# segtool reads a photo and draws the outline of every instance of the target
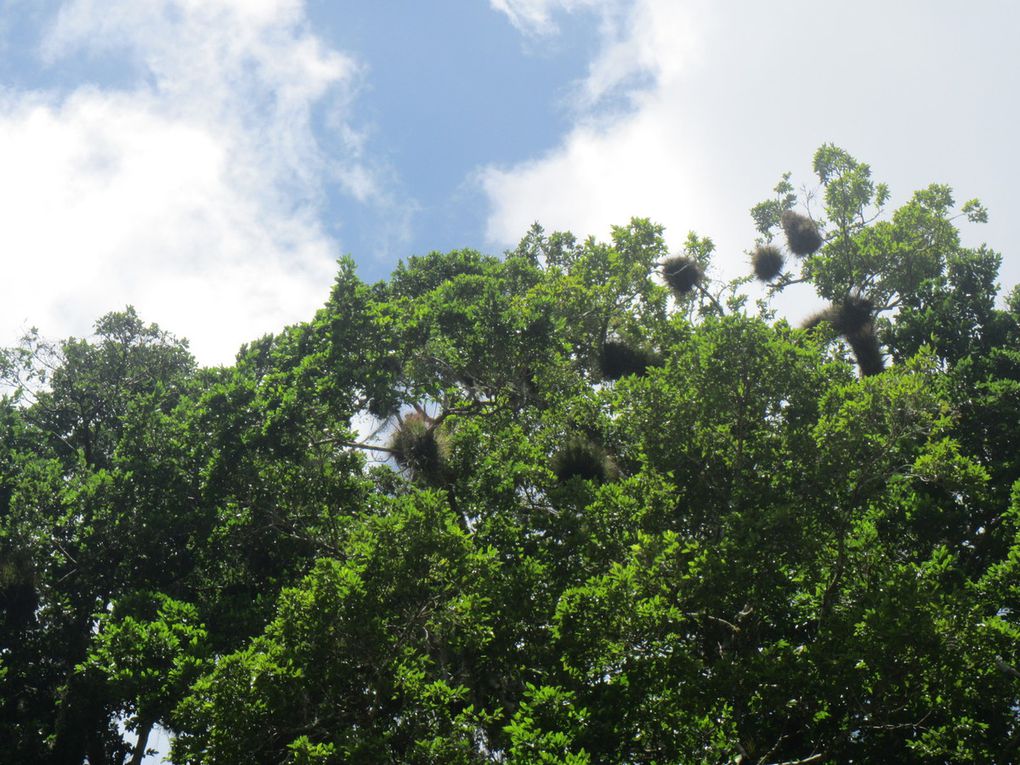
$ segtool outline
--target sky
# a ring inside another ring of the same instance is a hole
[[[666,225],[667,243],[678,249],[691,229],[717,241],[719,279],[743,274],[755,234],[747,211],[789,170],[797,187],[817,188],[809,164],[816,147],[832,141],[871,166],[876,179],[890,183],[893,207],[932,181],[951,185],[959,202],[978,196],[989,209],[990,223],[962,225],[965,245],[987,243],[1004,255],[1003,286],[1020,282],[1020,237],[1010,199],[1020,166],[1015,137],[1020,59],[1012,39],[1020,25],[1020,6],[1007,0],[874,2],[641,0],[124,0],[0,0],[0,345],[12,345],[29,326],[52,338],[89,335],[95,318],[131,304],[142,317],[188,340],[202,364],[230,363],[240,344],[312,316],[327,297],[338,257],[350,254],[365,280],[383,279],[402,257],[464,246],[498,254],[519,241],[532,223],[602,238],[635,215]],[[795,315],[806,296],[793,294],[780,307]]]

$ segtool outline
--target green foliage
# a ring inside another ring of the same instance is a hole
[[[173,600],[164,594],[138,593],[121,599],[112,611],[99,617],[97,633],[85,661],[76,670],[81,673],[101,678],[108,688],[111,700],[120,711],[128,715],[128,724],[134,731],[147,730],[156,723],[167,724],[172,710],[206,666],[207,632],[198,621],[197,609],[191,604]]]
[[[496,565],[492,552],[478,549],[447,507],[436,495],[414,494],[386,504],[354,528],[338,559],[320,559],[299,586],[284,591],[265,634],[242,650],[219,660],[214,671],[198,682],[177,712],[184,732],[173,745],[176,760],[223,762],[272,759],[282,747],[338,762],[421,761],[476,762],[455,752],[472,752],[473,735],[484,736],[487,718],[471,708],[475,667],[492,635],[492,610],[487,589]]]
[[[184,342],[177,340],[154,325],[145,325],[130,307],[125,311],[108,314],[95,322],[96,342],[71,338],[48,352],[51,358],[38,360],[51,367],[46,380],[49,389],[40,393],[30,412],[31,419],[53,439],[55,448],[73,460],[70,450],[77,450],[86,463],[104,467],[109,465],[129,406],[144,397],[150,397],[150,405],[165,410],[173,406],[180,392],[180,386],[194,370],[194,362]]]
[[[366,285],[344,258],[327,302],[311,319],[245,345],[232,366],[197,370],[184,344],[126,310],[101,318],[93,337],[49,345],[34,334],[0,356],[0,554],[0,760],[23,763],[140,763],[155,725],[170,731],[174,763],[671,763],[1014,762],[1020,748],[1020,292],[997,303],[998,254],[962,245],[955,221],[982,222],[988,214],[975,199],[956,209],[950,189],[931,185],[888,214],[889,191],[843,149],[824,145],[814,157],[819,189],[797,196],[788,173],[752,214],[759,233],[751,263],[768,285],[757,317],[745,311],[747,279],[712,281],[713,241],[692,233],[672,252],[659,226],[637,218],[602,242],[534,229],[501,259],[465,249],[408,259],[384,282]],[[806,329],[773,320],[769,297],[796,284],[815,291],[829,306]]]
[[[572,694],[559,688],[545,686],[537,687],[529,684],[525,689],[524,698],[506,730],[509,735],[511,744],[507,763],[540,763],[547,765],[589,765],[591,758],[583,749],[575,750],[574,745],[575,730],[583,725],[587,715],[585,710],[575,708]]]

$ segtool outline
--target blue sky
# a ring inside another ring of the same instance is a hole
[[[133,303],[143,317],[189,339],[201,362],[228,363],[241,342],[311,316],[328,292],[337,255],[352,254],[366,279],[383,278],[401,256],[467,245],[497,254],[514,243],[532,223],[599,236],[636,214],[665,223],[668,242],[677,247],[691,228],[713,237],[719,245],[718,277],[742,274],[754,234],[747,212],[787,169],[811,189],[810,156],[820,143],[834,141],[871,164],[877,177],[890,183],[896,203],[933,180],[954,186],[959,201],[980,196],[991,212],[989,225],[964,229],[966,243],[986,241],[1005,254],[1004,285],[1017,283],[1020,239],[1012,214],[1020,162],[1014,139],[1020,61],[1012,37],[1020,25],[1020,9],[1012,3],[926,0],[840,4],[799,0],[708,2],[701,0],[272,0],[0,0],[0,252],[6,271],[0,286],[0,344],[10,344],[29,325],[52,337],[85,334],[103,312]],[[807,297],[792,293],[782,307],[795,315]]]
[[[589,59],[597,52],[594,18],[586,15],[554,37],[529,46],[506,17],[483,3],[446,0],[430,3],[383,2],[375,3],[318,1],[308,5],[310,23],[319,34],[364,62],[357,98],[356,121],[367,134],[367,146],[408,216],[404,239],[390,234],[386,211],[366,209],[367,217],[341,215],[331,222],[347,250],[361,256],[366,275],[387,272],[393,257],[430,250],[469,246],[484,247],[485,197],[479,193],[473,172],[488,163],[519,163],[552,147],[570,124],[569,98],[572,84],[584,77]],[[345,200],[338,194],[331,201],[342,211]]]

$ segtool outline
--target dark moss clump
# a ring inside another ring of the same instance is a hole
[[[662,273],[666,282],[676,295],[680,297],[687,295],[700,283],[704,275],[701,266],[695,259],[685,256],[675,256],[665,261],[662,265]]]
[[[552,459],[551,468],[560,483],[564,483],[575,478],[603,483],[616,478],[616,467],[601,447],[582,437],[575,437],[568,440]]]
[[[870,300],[857,296],[851,296],[831,309],[833,314],[830,320],[834,327],[841,335],[848,336],[863,331],[873,323],[873,305]]]
[[[779,276],[782,271],[785,260],[781,251],[773,245],[760,245],[752,252],[752,265],[756,277],[763,282],[769,282]]]
[[[781,215],[781,224],[786,235],[789,248],[796,255],[802,257],[816,252],[823,245],[823,240],[815,223],[806,216],[787,210]]]
[[[411,471],[416,475],[428,478],[438,478],[441,474],[447,455],[447,446],[445,440],[438,433],[432,422],[425,416],[420,413],[415,413],[405,417],[393,434],[388,447],[398,465]]]
[[[633,346],[618,340],[607,340],[604,344],[600,359],[600,365],[603,376],[607,379],[616,380],[629,375],[644,375],[649,367],[656,366],[659,361],[655,353],[647,349]]]

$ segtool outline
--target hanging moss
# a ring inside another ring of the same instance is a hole
[[[787,210],[781,215],[781,224],[786,235],[789,248],[795,255],[802,257],[816,252],[823,245],[823,240],[815,223],[806,216]]]
[[[841,302],[832,304],[824,310],[805,319],[801,326],[806,329],[811,329],[823,322],[831,324],[838,334],[845,336],[861,331],[873,322],[873,305],[870,300],[861,297],[851,296]]]
[[[845,336],[853,352],[862,376],[868,376],[878,374],[885,370],[885,362],[873,323],[869,322],[862,328]]]
[[[617,478],[617,470],[615,465],[602,448],[586,438],[576,436],[571,438],[557,451],[552,460],[551,467],[559,482],[564,483],[575,478],[603,483]]]
[[[752,252],[752,265],[756,277],[763,282],[770,282],[781,274],[785,260],[781,251],[773,245],[760,245]]]
[[[701,266],[695,259],[683,255],[670,258],[662,264],[662,273],[666,282],[678,297],[686,296],[700,283],[704,275]]]
[[[399,466],[411,471],[415,475],[431,480],[440,478],[447,457],[448,447],[446,440],[433,425],[430,419],[418,412],[406,416],[393,434],[388,447],[391,451],[395,460]]]
[[[873,323],[873,305],[870,300],[857,296],[851,296],[834,306],[831,321],[834,327],[841,335],[848,336],[861,331]]]
[[[876,375],[885,369],[884,359],[874,326],[873,305],[868,299],[853,295],[840,303],[832,305],[823,311],[808,318],[802,325],[806,329],[813,328],[824,321],[830,323],[838,334],[842,336],[850,346],[862,376]]]
[[[607,340],[604,344],[600,359],[601,370],[604,377],[611,380],[617,380],[629,375],[644,375],[649,367],[657,365],[659,361],[658,357],[653,351],[643,348],[633,346],[619,340]]]
[[[832,323],[832,315],[833,311],[832,306],[826,309],[813,314],[809,316],[801,323],[801,327],[807,330],[814,329],[824,322]]]

